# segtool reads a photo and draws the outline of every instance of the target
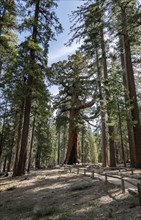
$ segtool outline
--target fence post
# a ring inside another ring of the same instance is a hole
[[[123,176],[121,176],[121,183],[122,193],[125,193],[125,182],[123,178]]]
[[[77,174],[79,174],[79,166],[77,169]]]
[[[84,169],[84,174],[86,177],[86,169]]]
[[[139,202],[140,207],[141,205],[141,184],[137,183],[138,192]]]
[[[92,171],[92,179],[94,179],[94,171]]]
[[[108,177],[106,172],[105,174],[105,183],[109,182],[108,181]]]
[[[68,172],[68,167],[65,167],[64,165],[64,172],[68,173],[66,172]]]

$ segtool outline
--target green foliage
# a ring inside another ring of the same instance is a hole
[[[79,52],[77,52],[77,53],[73,55],[68,57],[68,62],[67,60],[53,64],[51,68],[53,73],[53,79],[54,83],[59,84],[59,93],[56,98],[55,103],[55,108],[57,107],[59,108],[57,120],[57,124],[60,120],[62,123],[64,119],[65,120],[67,124],[68,119],[70,120],[69,116],[67,114],[63,114],[66,112],[70,112],[72,108],[75,112],[79,112],[73,120],[73,124],[75,125],[71,125],[78,128],[79,130],[79,126],[82,122],[83,109],[87,108],[93,105],[94,104],[93,95],[92,95],[95,88],[95,86],[92,73],[88,67],[88,64],[84,55]],[[87,103],[87,98],[92,99],[92,101]]]
[[[90,129],[87,134],[88,141],[89,147],[90,145],[90,150],[89,154],[90,160],[91,163],[96,164],[98,163],[98,154],[97,143],[96,142],[94,133],[90,132],[92,131]]]

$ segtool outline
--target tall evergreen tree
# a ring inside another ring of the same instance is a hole
[[[55,31],[59,32],[61,31],[61,27],[55,14],[52,9],[57,6],[55,2],[51,0],[47,2],[40,0],[36,1],[27,1],[24,7],[25,17],[23,22],[21,25],[21,30],[26,30],[29,32],[29,36],[26,41],[21,44],[22,48],[27,52],[25,57],[26,61],[27,79],[25,98],[25,105],[24,112],[23,125],[21,141],[21,146],[19,156],[18,165],[13,175],[15,176],[25,174],[25,169],[27,154],[28,135],[29,129],[30,116],[32,100],[32,95],[33,87],[35,83],[40,77],[43,78],[46,71],[46,63],[48,51],[49,41],[54,38],[54,33],[53,26],[55,29]]]

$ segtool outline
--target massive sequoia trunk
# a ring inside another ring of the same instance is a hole
[[[71,165],[79,162],[78,157],[78,130],[76,120],[77,122],[77,118],[79,111],[77,110],[71,109],[70,114],[69,132],[68,145],[68,147],[66,157],[64,163],[69,164]],[[75,98],[75,94],[72,98],[73,101],[74,101],[76,97]],[[73,102],[71,103],[73,104]]]
[[[69,135],[68,149],[67,151],[66,158],[64,162],[64,163],[69,164],[71,165],[79,162],[78,159],[78,135],[77,131],[73,130],[70,128]]]

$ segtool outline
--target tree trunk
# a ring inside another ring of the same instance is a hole
[[[31,109],[32,93],[33,75],[36,71],[34,67],[35,65],[35,51],[36,50],[32,49],[30,51],[30,62],[31,68],[29,71],[33,72],[29,74],[28,77],[27,84],[27,88],[25,102],[24,120],[23,125],[22,136],[21,143],[21,147],[19,157],[17,173],[16,171],[15,175],[17,176],[25,174],[25,170],[27,155],[28,134],[29,130],[30,114]],[[38,23],[39,9],[39,5],[40,1],[38,0],[36,2],[35,8],[34,23],[32,37],[32,39],[35,43],[37,40],[37,29]]]
[[[34,78],[30,75],[29,74],[27,88],[28,88],[27,91],[28,89],[25,102],[24,120],[23,125],[22,135],[21,142],[21,147],[20,151],[18,164],[17,169],[15,175],[16,176],[22,175],[25,174],[25,169],[27,154],[28,135],[29,129],[30,114],[31,106],[31,96],[32,92],[31,87],[33,79]]]
[[[134,134],[135,145],[136,161],[135,167],[137,168],[141,168],[141,145],[140,143],[141,129],[138,106],[136,93],[135,82],[133,69],[131,55],[130,43],[128,33],[126,27],[127,24],[126,19],[126,15],[125,8],[122,8],[121,6],[121,12],[124,35],[122,37],[123,48],[125,53],[124,54],[124,61],[126,70],[128,86],[129,90],[129,96],[131,101],[131,105],[133,106],[132,110],[131,108],[132,120],[134,124],[133,128]]]
[[[7,157],[7,156],[6,154],[4,158],[3,169],[3,173],[5,173],[6,169]]]
[[[19,155],[20,150],[21,136],[23,121],[24,104],[24,101],[22,101],[20,112],[18,127],[17,141],[16,144],[16,152],[14,164],[13,171],[13,176],[16,176],[18,169]]]
[[[66,131],[67,127],[68,126],[64,125],[63,132],[63,158],[62,163],[66,155],[66,152],[67,148],[66,150],[67,146],[67,142]]]
[[[114,132],[114,127],[112,126],[108,126],[109,139],[109,143],[110,157],[110,167],[116,167],[116,162],[115,153],[115,149],[114,136],[113,138]]]
[[[9,172],[11,167],[12,156],[12,152],[14,145],[14,139],[13,137],[12,142],[10,148],[10,150],[7,156],[8,161],[7,164],[7,172]]]
[[[82,155],[82,164],[84,164],[84,141],[85,135],[85,131],[82,127],[82,134],[81,141]]]
[[[126,166],[126,164],[125,153],[123,141],[122,129],[121,116],[119,105],[119,101],[118,104],[118,109],[119,123],[119,130],[121,142],[122,156],[123,161],[124,165],[125,168]]]
[[[59,128],[58,135],[58,154],[57,163],[60,164],[60,155],[61,145],[60,141],[61,143],[61,133]]]
[[[101,38],[101,45],[102,55],[103,69],[105,84],[106,86],[108,78],[107,65],[106,52],[105,47],[104,36],[103,32],[103,28],[101,28],[101,34],[100,32]],[[113,136],[114,128],[113,126],[108,126],[109,138],[109,142],[110,156],[111,154],[110,159],[110,167],[111,165],[115,167],[116,165],[115,153],[114,144],[114,140],[112,136]],[[105,88],[105,97],[108,104],[110,94],[109,93]],[[107,111],[108,119],[110,118],[110,113],[108,109]],[[104,123],[103,126],[105,126]],[[103,129],[105,129],[104,127]]]
[[[71,97],[71,107],[69,121],[69,130],[68,147],[66,157],[64,163],[68,164],[72,164],[71,165],[79,162],[78,157],[78,118],[80,111],[80,109],[76,109],[75,106],[78,100],[78,97],[76,93],[75,94],[75,89],[77,89],[77,85],[74,84],[72,88],[74,89],[74,92]]]
[[[2,126],[2,130],[0,136],[0,160],[1,158],[1,157],[3,149],[3,143],[4,139],[5,127],[6,119],[7,105],[7,101],[6,103],[4,113],[3,123]]]
[[[68,147],[65,161],[64,162],[64,163],[72,165],[73,164],[78,163],[78,133],[77,126],[75,124],[75,120],[77,120],[77,117],[79,112],[72,109],[70,112],[70,117],[69,130]],[[73,97],[72,98],[73,100]]]
[[[65,162],[64,163],[72,165],[78,163],[78,133],[75,131],[71,129],[70,129],[69,133],[69,137],[68,150],[66,156]]]
[[[136,162],[135,147],[134,133],[132,125],[131,125],[132,123],[131,110],[128,110],[127,108],[127,118],[126,116],[127,120],[126,119],[127,123],[128,137],[128,138],[130,154],[130,158],[131,162],[130,162],[132,167],[135,167]],[[129,100],[129,96],[128,92],[129,90],[127,80],[127,75],[126,70],[124,57],[124,53],[122,45],[123,44],[122,39],[122,37],[120,37],[120,46],[121,54],[120,52],[121,58],[121,64],[123,72],[123,82],[124,86],[125,90],[124,88],[125,103],[127,103]]]
[[[34,136],[35,124],[35,114],[34,116],[32,128],[32,133],[30,147],[29,156],[28,161],[28,165],[27,172],[30,172],[31,162],[32,151],[33,145]]]
[[[37,150],[35,160],[35,167],[36,169],[40,169],[41,167],[41,163],[40,165],[41,159],[41,150],[39,144],[37,146]]]
[[[106,128],[105,116],[105,112],[103,106],[103,97],[102,93],[101,80],[101,74],[99,62],[98,50],[96,48],[96,58],[97,66],[98,80],[99,86],[100,102],[100,109],[101,123],[102,143],[102,161],[103,167],[106,167],[107,165],[107,143]]]

